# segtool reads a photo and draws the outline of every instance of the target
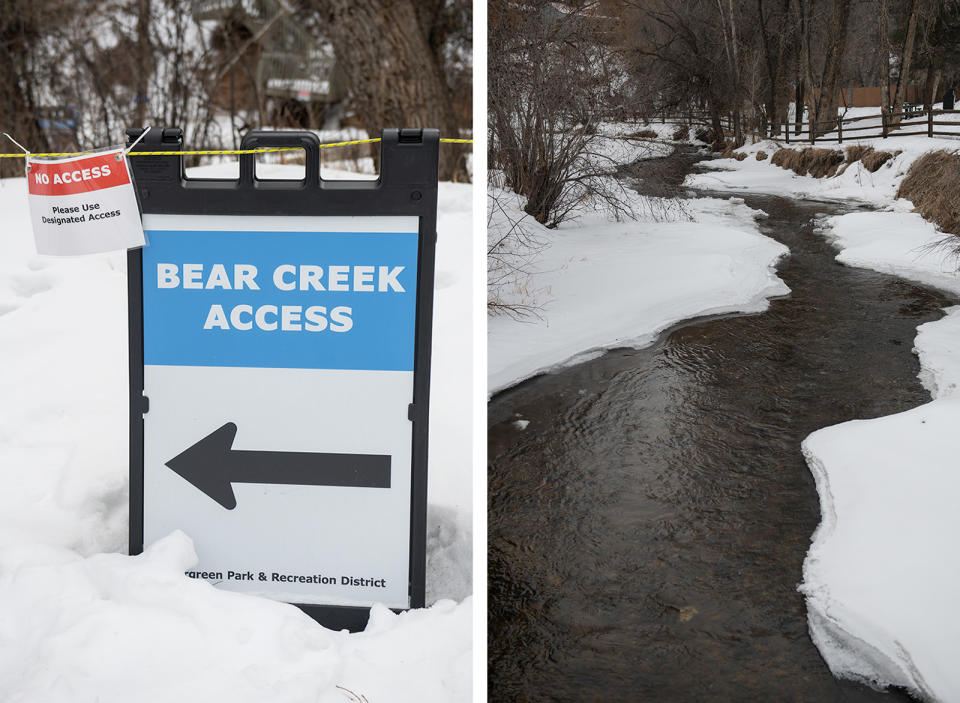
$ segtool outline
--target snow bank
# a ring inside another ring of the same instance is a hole
[[[945,310],[948,316],[940,320],[921,325],[917,328],[918,334],[915,340],[914,352],[918,354],[921,366],[919,377],[923,385],[930,393],[933,398],[940,398],[954,395],[960,383],[960,306],[953,306]]]
[[[790,292],[773,269],[788,248],[760,234],[754,218],[763,214],[744,205],[742,200],[701,199],[684,201],[693,219],[682,218],[668,222],[635,221],[609,222],[597,216],[554,230],[546,230],[528,219],[523,222],[535,236],[550,243],[537,257],[532,275],[517,282],[512,299],[540,306],[539,317],[518,320],[502,314],[488,319],[488,392],[493,393],[555,367],[576,362],[605,349],[628,346],[641,347],[651,343],[661,331],[681,320],[706,314],[764,311],[769,297]],[[517,219],[523,215],[515,205],[511,217]]]
[[[219,590],[182,574],[196,559],[188,537],[174,533],[137,557],[125,556],[127,523],[126,296],[124,254],[55,259],[34,255],[23,179],[0,180],[0,206],[6,221],[0,241],[0,599],[0,701],[124,701],[215,700],[254,701],[339,701],[351,699],[337,684],[375,701],[463,701],[471,696],[471,469],[469,360],[472,354],[470,258],[471,186],[441,183],[440,193],[428,528],[428,608],[399,616],[377,607],[366,632],[351,635],[324,630],[292,606]],[[197,175],[228,176],[232,164],[199,168]],[[290,174],[298,167],[266,166],[267,173]]]
[[[879,419],[850,422],[817,431],[804,440],[803,451],[816,480],[823,518],[805,562],[802,592],[806,595],[811,636],[835,675],[881,686],[894,685],[908,688],[925,700],[960,701],[960,669],[956,666],[960,612],[956,607],[957,585],[960,581],[960,555],[956,548],[956,535],[960,533],[960,512],[955,504],[960,485],[955,436],[960,413],[960,396],[950,394],[913,410]],[[960,315],[955,307],[949,317],[930,325],[948,326],[954,339],[960,334]],[[953,358],[949,369],[937,372],[956,379],[960,369]]]
[[[821,224],[821,232],[841,250],[836,258],[840,263],[896,275],[951,292],[960,294],[960,276],[956,254],[952,254],[944,243],[948,236],[918,214],[904,211],[909,207],[906,201],[900,200],[886,211],[849,213],[824,219]]]
[[[354,635],[323,629],[295,607],[223,591],[182,575],[196,560],[190,540],[180,532],[154,543],[143,555],[98,554],[85,559],[67,549],[37,545],[0,548],[0,604],[0,697],[7,702],[97,701],[107,703],[225,700],[254,703],[265,701],[339,702],[350,699],[338,686],[374,701],[469,700],[471,602],[442,601],[427,609],[397,616],[383,606],[374,609],[366,632]]]

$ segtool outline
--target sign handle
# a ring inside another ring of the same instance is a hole
[[[239,149],[243,150],[261,148],[280,148],[285,147],[302,148],[305,153],[305,175],[304,184],[308,187],[319,187],[320,171],[320,141],[314,133],[306,131],[276,131],[255,130],[248,132],[243,138]],[[255,154],[242,154],[240,158],[240,170],[239,183],[241,188],[253,188],[255,179]]]

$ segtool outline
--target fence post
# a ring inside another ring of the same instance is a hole
[[[789,118],[789,114],[785,120],[785,127],[786,143],[789,144],[790,142],[790,131],[791,127]]]
[[[837,120],[838,136],[838,144],[843,142],[842,125],[842,119],[838,116]]]
[[[882,120],[882,136],[884,139],[887,138],[888,131],[887,122],[887,116],[886,112],[882,110],[881,114]]]
[[[933,119],[933,109],[931,105],[931,109],[928,111],[927,116],[928,137],[933,138],[933,128],[934,124]]]
[[[814,126],[815,124],[812,113],[809,122],[809,140],[811,144],[815,144],[815,139]]]

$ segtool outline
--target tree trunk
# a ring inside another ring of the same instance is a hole
[[[718,111],[714,105],[711,109],[711,122],[714,140],[712,145],[711,145],[714,150],[721,150],[725,143],[725,135],[719,111]]]
[[[903,105],[905,100],[906,88],[909,80],[916,30],[919,5],[918,0],[911,0],[909,17],[902,55],[900,70],[897,82],[897,88],[890,123],[893,128],[899,127]]]
[[[780,130],[780,125],[778,117],[778,102],[777,98],[778,78],[780,69],[779,60],[782,56],[782,49],[779,55],[775,57],[773,53],[764,15],[763,0],[757,0],[758,19],[767,74],[767,93],[764,106],[767,120],[770,126],[770,136],[776,136]],[[781,40],[780,46],[784,45]]]
[[[833,17],[831,22],[825,60],[821,95],[818,101],[819,110],[816,119],[824,123],[816,126],[815,132],[818,136],[834,130],[839,107],[841,67],[846,53],[847,38],[852,0],[835,0]]]
[[[413,0],[317,0],[315,5],[327,14],[330,36],[340,65],[344,70],[351,88],[354,107],[370,137],[377,137],[384,127],[437,127],[443,137],[459,137],[458,126],[440,55],[442,47],[432,46],[431,39],[421,23]],[[440,151],[439,176],[441,180],[467,181],[466,150],[458,146],[444,144]]]
[[[795,104],[795,134],[799,136],[802,132],[803,112],[805,103],[804,88],[805,84],[803,78],[798,78],[796,85]]]
[[[933,105],[937,100],[937,91],[942,75],[942,71],[936,67],[932,60],[928,66],[924,88],[924,111],[928,113],[932,110]]]
[[[149,75],[150,38],[149,34],[150,18],[150,0],[138,0],[137,41],[137,48],[135,64],[136,75],[134,79],[135,91],[135,108],[134,127],[146,127],[147,115],[147,95]]]
[[[879,0],[878,5],[878,34],[885,50],[881,54],[880,62],[879,83],[881,90],[881,110],[884,115],[888,115],[890,111],[890,89],[889,42],[888,15],[885,0]]]
[[[805,101],[808,109],[808,118],[811,123],[818,119],[819,114],[819,103],[813,74],[811,56],[811,15],[810,0],[799,0],[797,8],[797,23],[800,28],[800,58],[801,100]],[[798,102],[797,110],[801,117],[798,123],[798,135],[802,129],[802,108],[803,104]]]

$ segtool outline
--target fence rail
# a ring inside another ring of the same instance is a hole
[[[910,136],[949,137],[960,139],[960,131],[942,131],[942,127],[960,127],[960,121],[948,118],[953,115],[960,115],[960,110],[945,110],[939,109],[919,113],[915,112],[884,113],[813,122],[807,121],[788,121],[775,126],[769,125],[756,130],[742,125],[741,133],[762,138],[782,139],[787,143],[840,143],[851,140]],[[711,116],[705,113],[688,113],[670,117],[692,125],[700,125],[710,129],[714,124]],[[719,121],[727,137],[733,134],[734,128],[732,116],[722,116]],[[871,119],[880,123],[864,126],[848,126]]]

